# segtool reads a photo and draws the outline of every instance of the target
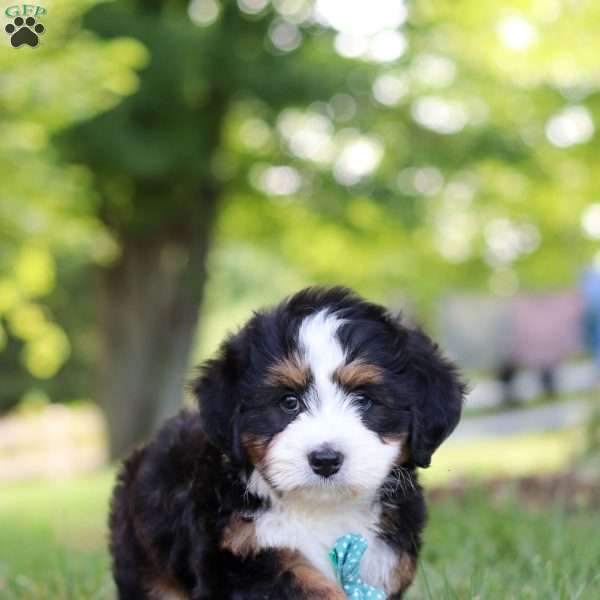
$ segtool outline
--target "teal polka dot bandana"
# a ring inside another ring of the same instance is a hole
[[[345,592],[347,597],[352,600],[385,600],[385,593],[378,589],[370,586],[363,582],[360,576],[360,562],[363,555],[367,548],[367,541],[362,535],[356,534],[348,534],[338,539],[334,547],[329,553],[329,557],[333,565],[338,582]]]

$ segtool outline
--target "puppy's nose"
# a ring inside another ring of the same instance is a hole
[[[344,460],[344,455],[329,446],[323,446],[309,453],[308,456],[308,461],[313,471],[318,475],[325,477],[330,477],[339,471]]]

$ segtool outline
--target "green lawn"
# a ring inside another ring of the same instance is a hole
[[[569,513],[554,505],[526,510],[517,503],[509,484],[506,493],[490,495],[476,488],[461,499],[453,497],[430,504],[431,520],[427,530],[424,557],[416,582],[409,595],[410,600],[425,599],[582,599],[597,600],[600,596],[600,513],[589,511]],[[106,508],[112,473],[106,473],[63,483],[4,486],[0,491],[0,599],[5,600],[97,600],[115,598],[108,571],[108,560],[105,549]]]
[[[108,558],[105,550],[107,502],[113,474],[107,472],[100,475],[65,482],[13,485],[0,487],[0,599],[5,600],[102,600],[115,598],[108,570]]]
[[[481,490],[474,490],[462,500],[451,498],[430,506],[431,519],[426,533],[423,559],[416,583],[409,597],[413,600],[424,598],[443,599],[561,600],[566,599],[596,600],[600,598],[600,514],[592,511],[586,512],[568,513],[556,505],[542,508],[525,510],[508,487],[501,500],[493,500]]]

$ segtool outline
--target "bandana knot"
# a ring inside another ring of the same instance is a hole
[[[333,565],[337,580],[349,599],[354,600],[386,600],[385,592],[365,583],[360,576],[360,562],[368,545],[366,539],[360,534],[346,534],[337,540],[333,548],[329,553],[329,557]]]

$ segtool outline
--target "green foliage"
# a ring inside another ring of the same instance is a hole
[[[250,19],[241,12],[234,1],[222,2],[221,18],[211,27],[202,27],[191,20],[184,3],[160,2],[153,3],[113,2],[102,4],[89,13],[85,25],[102,37],[132,36],[144,44],[150,58],[140,75],[140,88],[113,109],[70,129],[59,143],[68,159],[91,166],[102,203],[99,214],[117,231],[130,230],[141,236],[161,228],[168,223],[178,224],[204,202],[203,189],[217,185],[219,154],[228,150],[221,147],[222,130],[234,104],[247,99],[262,103],[271,113],[294,103],[304,103],[330,94],[343,85],[343,75],[334,68],[339,62],[331,52],[315,52],[311,48],[283,56],[266,51],[264,47],[272,12]]]
[[[88,265],[109,264],[118,257],[124,235],[153,238],[162,227],[179,228],[204,217],[206,195],[222,199],[212,261],[222,273],[209,273],[207,332],[222,329],[215,324],[304,283],[342,282],[381,300],[411,299],[414,311],[427,320],[436,302],[450,288],[476,288],[501,294],[574,285],[582,266],[598,253],[598,224],[581,229],[589,208],[600,196],[595,170],[599,142],[593,126],[600,121],[597,62],[600,15],[596,2],[412,2],[402,31],[408,43],[405,53],[391,62],[344,58],[334,50],[337,31],[308,16],[313,2],[278,0],[253,13],[234,0],[195,2],[162,0],[105,2],[56,0],[41,47],[0,54],[0,340],[3,379],[20,379],[3,389],[0,403],[11,403],[46,378],[56,378],[67,360],[85,370],[94,361],[93,284]],[[60,398],[84,393],[77,385],[62,380]],[[275,31],[282,26],[295,43],[277,46]],[[555,120],[566,113],[579,119],[574,130]],[[272,266],[281,276],[276,283],[262,277]]]
[[[336,95],[304,107],[296,106],[296,120],[321,120],[327,143],[313,137],[313,144],[333,145],[333,158],[308,156],[287,131],[290,110],[274,115],[263,103],[235,103],[225,139],[230,168],[253,184],[241,194],[234,190],[222,216],[217,241],[224,245],[241,239],[276,249],[277,255],[304,278],[318,282],[342,281],[379,298],[394,298],[399,288],[413,298],[421,316],[428,317],[432,305],[450,288],[476,288],[506,295],[522,290],[548,290],[576,284],[580,269],[598,252],[597,235],[581,231],[586,208],[598,198],[597,183],[593,175],[598,136],[562,144],[548,133],[552,120],[571,107],[598,122],[597,74],[588,51],[599,19],[594,3],[586,2],[573,6],[513,3],[499,4],[413,2],[406,29],[410,48],[398,62],[377,65],[346,60],[347,79]],[[351,128],[375,139],[385,151],[375,173],[350,184],[335,178],[335,166]],[[262,176],[278,164],[294,167],[302,182],[295,193],[265,192]],[[516,29],[531,27],[532,46],[513,50],[502,32],[516,23]],[[350,119],[339,108],[341,96],[355,109]],[[577,38],[572,53],[555,42]]]
[[[87,171],[59,162],[49,140],[57,131],[115,105],[124,94],[132,92],[136,85],[135,69],[141,65],[145,57],[144,47],[132,40],[115,40],[109,43],[102,42],[79,28],[80,15],[93,3],[89,2],[74,3],[63,0],[53,3],[52,26],[39,49],[1,53],[0,125],[0,350],[4,348],[1,372],[3,383],[0,399],[0,410],[14,403],[33,386],[55,391],[60,386],[33,382],[55,377],[69,357],[73,346],[65,331],[73,323],[72,315],[81,313],[81,305],[64,307],[64,295],[73,293],[73,267],[93,261],[101,262],[114,254],[114,243],[93,212],[94,196],[89,186],[90,180]],[[83,391],[67,379],[62,381],[61,398]],[[23,376],[18,363],[30,376]]]

